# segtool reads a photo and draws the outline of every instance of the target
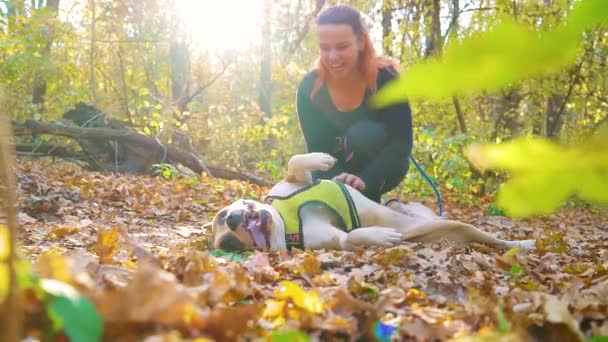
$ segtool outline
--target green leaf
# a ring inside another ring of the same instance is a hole
[[[590,339],[589,338],[589,342],[608,342],[608,336],[595,336]]]
[[[101,340],[102,330],[102,320],[93,304],[87,299],[81,295],[72,287],[64,283],[55,280],[47,279],[42,279],[42,287],[53,297],[47,305],[47,309],[49,316],[53,317],[59,328],[63,329],[65,333],[72,342],[92,342]]]
[[[571,147],[558,146],[546,139],[523,137],[507,143],[496,145],[474,145],[467,148],[466,154],[475,167],[481,170],[494,169],[501,169],[511,172],[511,179],[500,188],[496,201],[512,217],[522,218],[536,214],[548,214],[554,212],[569,196],[577,195],[586,200],[601,202],[608,202],[608,175],[605,171],[608,167],[608,150],[595,147],[595,141],[600,138],[595,137],[577,146]],[[601,130],[598,135],[604,134]]]
[[[517,263],[513,264],[509,272],[511,276],[516,277],[522,276],[524,273],[524,271],[521,265]]]
[[[310,338],[305,334],[301,331],[297,330],[290,330],[292,331],[280,332],[273,332],[271,341],[274,342],[306,342],[310,341]]]
[[[249,251],[241,252],[234,252],[226,251],[219,249],[213,249],[210,254],[216,257],[219,257],[232,261],[238,262],[247,260],[250,256],[254,254],[254,253]]]
[[[504,333],[508,332],[510,329],[510,323],[505,316],[503,308],[504,306],[502,299],[501,299],[498,304],[497,313],[497,321],[498,327],[497,327],[499,332]]]
[[[562,71],[564,67],[575,61],[582,38],[582,31],[608,22],[608,7],[603,0],[582,0],[571,13],[568,25],[549,32],[540,33],[528,30],[507,17],[501,19],[498,25],[487,31],[476,33],[459,43],[455,43],[446,47],[442,58],[430,58],[423,63],[414,66],[405,72],[396,80],[384,87],[374,96],[372,104],[381,107],[403,101],[408,98],[415,97],[427,98],[437,100],[455,95],[478,93],[483,90],[495,91],[525,78]]]

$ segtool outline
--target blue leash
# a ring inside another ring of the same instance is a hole
[[[418,170],[422,175],[428,182],[430,184],[434,191],[438,201],[439,211],[439,216],[442,216],[443,212],[443,204],[441,196],[439,190],[433,181],[426,173],[423,168],[419,165],[412,155],[408,156]]]

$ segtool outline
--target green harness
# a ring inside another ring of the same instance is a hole
[[[285,224],[285,229],[287,248],[290,249],[295,247],[303,250],[304,242],[302,230],[301,210],[304,205],[313,204],[324,206],[334,213],[339,223],[342,230],[348,232],[356,228],[360,227],[359,217],[353,201],[344,184],[326,180],[317,180],[316,182],[297,191],[285,197],[271,196],[273,200],[272,205],[279,213]]]

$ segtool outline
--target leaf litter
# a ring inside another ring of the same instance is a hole
[[[447,216],[466,221],[506,239],[536,238],[539,242],[535,251],[500,250],[477,244],[466,246],[443,240],[432,244],[408,243],[390,249],[372,248],[351,252],[323,250],[231,253],[211,249],[212,236],[207,224],[220,209],[239,197],[260,198],[269,189],[242,182],[207,178],[167,180],[145,176],[86,172],[66,164],[48,166],[40,162],[20,162],[17,169],[21,248],[39,276],[70,284],[94,304],[103,321],[103,341],[199,341],[262,340],[270,341],[325,340],[432,341],[436,340],[483,341],[553,340],[583,341],[594,336],[608,336],[608,226],[606,218],[582,208],[566,208],[551,216],[517,221],[486,215],[489,202],[465,209],[446,198]],[[26,317],[30,333],[40,336],[46,327],[28,310]]]

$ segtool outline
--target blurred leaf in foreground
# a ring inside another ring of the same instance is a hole
[[[300,308],[304,309],[311,313],[321,313],[324,308],[324,304],[318,297],[317,293],[313,292],[307,292],[298,285],[290,281],[282,281],[280,289],[276,292],[277,299],[283,299],[281,300],[291,299],[296,306]]]
[[[583,32],[598,25],[608,24],[608,8],[604,0],[584,0],[576,3],[574,8],[569,14],[567,24],[553,31],[543,33],[531,31],[505,17],[494,27],[488,31],[477,33],[459,43],[448,45],[442,57],[432,58],[407,70],[399,79],[387,85],[375,96],[373,103],[378,106],[385,106],[398,102],[403,102],[406,98],[419,97],[438,99],[456,95],[479,92],[483,90],[495,91],[525,78],[559,71],[576,60]]]
[[[7,263],[10,252],[10,241],[8,225],[0,224],[0,303],[4,301],[4,300],[8,294],[9,284],[9,268]]]
[[[601,129],[590,139],[574,147],[562,147],[544,138],[523,137],[510,142],[497,145],[471,145],[466,152],[469,159],[479,170],[495,169],[508,171],[512,177],[499,191],[497,198],[498,205],[504,208],[510,216],[521,218],[537,214],[548,214],[554,212],[564,200],[573,195],[578,195],[581,199],[597,202],[608,203],[608,150],[600,147],[600,141],[606,141],[608,125]]]

